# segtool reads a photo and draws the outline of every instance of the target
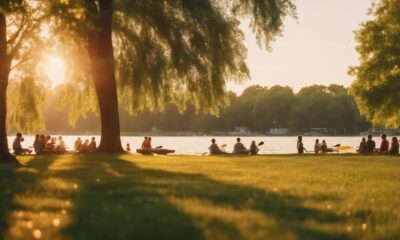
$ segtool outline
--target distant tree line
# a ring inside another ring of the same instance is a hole
[[[358,131],[366,131],[371,125],[361,116],[353,98],[345,87],[338,85],[323,86],[319,84],[301,89],[296,95],[290,87],[278,86],[269,87],[253,86],[248,88],[239,96],[232,92],[228,94],[230,105],[222,109],[219,116],[197,113],[193,104],[187,104],[187,109],[181,112],[176,105],[167,105],[164,111],[158,112],[144,111],[132,116],[121,106],[120,120],[122,132],[149,132],[154,127],[160,131],[180,131],[203,132],[209,133],[221,131],[226,132],[234,130],[235,126],[244,126],[255,132],[265,132],[272,128],[287,128],[293,133],[302,132],[311,128],[322,128],[335,129],[337,134],[354,134]],[[100,123],[95,113],[88,113],[85,119],[80,117],[73,128],[68,122],[68,109],[64,109],[60,112],[57,111],[56,97],[57,91],[53,91],[47,99],[45,114],[46,130],[54,132],[74,133],[95,132],[100,131]]]

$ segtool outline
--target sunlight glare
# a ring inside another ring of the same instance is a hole
[[[64,82],[65,78],[65,63],[63,59],[59,56],[55,55],[46,55],[45,58],[43,68],[45,74],[49,80],[52,88],[56,87],[60,85]]]

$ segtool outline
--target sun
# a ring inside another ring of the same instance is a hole
[[[42,66],[44,74],[46,75],[50,82],[52,88],[56,87],[60,85],[64,82],[65,78],[65,69],[66,69],[64,60],[60,57],[61,56],[50,54],[52,55],[46,55],[44,56],[44,60]]]

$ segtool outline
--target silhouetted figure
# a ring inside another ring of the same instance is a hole
[[[387,135],[385,134],[383,134],[381,138],[382,138],[382,140],[380,148],[380,153],[387,153],[389,150],[389,143],[387,139]]]
[[[51,138],[51,136],[47,135],[49,136],[46,136],[45,152],[49,154],[53,154],[56,153],[56,138]]]
[[[303,154],[305,149],[302,141],[302,136],[298,136],[297,146],[297,150],[298,154]]]
[[[41,136],[37,134],[35,137],[34,143],[33,144],[34,150],[36,154],[41,154],[43,150],[42,145],[43,147],[40,137]]]
[[[56,153],[60,154],[64,154],[67,153],[65,143],[63,139],[62,140],[62,136],[59,136],[58,140],[59,142],[57,146],[56,147]]]
[[[212,143],[209,148],[210,154],[215,155],[224,154],[226,153],[222,151],[216,143],[216,140],[213,138],[211,141]]]
[[[32,152],[31,150],[22,148],[21,142],[25,141],[24,140],[21,133],[17,133],[16,137],[13,142],[13,146],[14,154],[17,155],[23,155],[30,154]]]
[[[327,144],[325,140],[323,140],[322,143],[321,148],[321,152],[324,153],[334,152],[334,149],[332,148],[328,148]]]
[[[90,144],[88,139],[85,139],[84,144],[83,142],[82,148],[80,152],[82,153],[86,153],[89,152],[89,144]]]
[[[393,137],[392,140],[391,146],[389,152],[390,154],[394,155],[398,155],[399,153],[399,143],[397,137]]]
[[[257,155],[259,151],[259,150],[258,146],[257,146],[255,141],[252,141],[250,147],[250,154],[253,155]]]
[[[241,142],[241,139],[239,138],[237,138],[237,142],[234,146],[233,154],[248,154],[249,152]]]
[[[142,144],[142,149],[150,149],[152,148],[151,143],[151,137],[148,137],[146,135]]]
[[[372,140],[372,135],[368,135],[367,145],[368,149],[368,153],[373,153],[375,150],[376,146],[375,141]]]
[[[126,147],[126,151],[129,152],[131,152],[131,148],[129,143],[127,143]]]
[[[82,141],[80,137],[77,137],[79,138],[75,141],[74,145],[74,149],[79,152],[82,150],[83,145]]]
[[[321,151],[321,144],[319,143],[319,139],[316,139],[314,147],[314,151],[316,155],[317,154]]]
[[[90,144],[88,146],[88,152],[95,152],[97,148],[97,144],[95,138],[96,137],[92,137]]]
[[[366,141],[365,137],[363,137],[360,143],[359,150],[357,151],[361,154],[369,153],[368,152],[368,145]]]

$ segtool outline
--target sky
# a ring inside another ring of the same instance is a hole
[[[358,57],[355,49],[354,30],[359,28],[360,23],[368,19],[367,12],[374,0],[297,0],[295,3],[297,7],[298,20],[289,19],[285,21],[283,36],[279,37],[272,44],[273,52],[268,52],[259,48],[253,35],[245,23],[242,23],[246,38],[245,43],[248,49],[247,63],[251,73],[251,79],[240,85],[233,83],[228,83],[228,89],[240,94],[248,86],[256,84],[269,87],[278,84],[292,87],[296,92],[303,87],[318,84],[328,85],[332,83],[341,84],[347,86],[351,85],[352,77],[347,74],[349,66],[358,64]]]

